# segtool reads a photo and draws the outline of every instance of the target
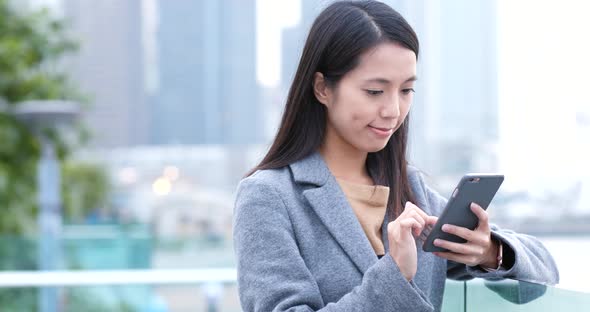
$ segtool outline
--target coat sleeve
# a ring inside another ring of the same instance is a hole
[[[545,284],[554,285],[558,283],[559,277],[558,269],[552,256],[539,240],[532,236],[518,233],[510,230],[502,229],[493,224],[490,224],[492,237],[498,240],[503,244],[504,264],[502,268],[493,272],[487,272],[478,266],[473,267],[451,261],[447,261],[447,277],[452,279],[461,280],[466,280],[476,277],[490,279],[498,279],[507,278],[541,284]],[[427,200],[432,212],[433,211],[439,216],[448,201],[438,193],[429,187],[422,181],[422,185],[425,191]]]
[[[335,302],[327,303],[323,301],[318,285],[300,253],[287,208],[276,189],[253,176],[245,179],[239,184],[234,210],[233,233],[238,275],[238,291],[242,308],[244,312],[257,311],[263,312],[274,311],[288,311],[292,312],[319,311],[434,311],[433,307],[427,298],[413,282],[408,282],[403,276],[392,258],[388,254],[379,260],[364,274],[361,284]]]

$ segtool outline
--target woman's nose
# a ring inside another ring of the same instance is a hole
[[[389,101],[387,101],[387,102],[381,110],[381,114],[380,114],[382,118],[395,118],[399,117],[400,113],[400,101],[398,97],[392,97],[394,98]]]

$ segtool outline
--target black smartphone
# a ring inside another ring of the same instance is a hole
[[[473,173],[464,175],[453,192],[437,222],[432,229],[424,241],[423,250],[427,252],[444,252],[449,250],[435,246],[432,242],[438,238],[459,243],[466,243],[464,239],[455,235],[442,231],[442,225],[447,224],[451,224],[473,230],[477,227],[479,221],[477,217],[471,210],[470,206],[473,201],[486,210],[500,187],[504,179],[504,175],[498,174],[484,174]]]

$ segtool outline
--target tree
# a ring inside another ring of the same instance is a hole
[[[16,1],[0,0],[0,266],[0,270],[33,270],[37,269],[36,241],[26,234],[34,234],[36,230],[37,203],[36,180],[37,165],[40,154],[40,143],[34,135],[13,116],[12,111],[22,102],[28,100],[42,100],[63,99],[86,103],[86,99],[68,80],[66,74],[60,70],[63,57],[77,50],[77,43],[66,36],[66,21],[52,17],[50,10],[44,9],[32,11],[15,9],[11,4]],[[57,149],[58,156],[62,165],[62,190],[65,206],[63,210],[67,219],[79,218],[84,212],[80,209],[96,208],[105,202],[108,194],[108,180],[101,168],[91,165],[76,164],[68,161],[70,150],[85,141],[88,133],[80,123],[73,129],[75,140],[66,140],[63,134],[56,129],[49,129],[48,133]],[[0,293],[0,305],[3,311],[36,310],[36,289],[2,289]]]
[[[0,233],[21,234],[34,232],[36,225],[36,168],[41,146],[36,137],[12,115],[11,111],[23,101],[32,100],[67,99],[83,103],[87,102],[84,96],[69,82],[65,73],[59,70],[63,57],[77,50],[78,45],[65,34],[66,21],[54,18],[49,10],[45,9],[34,11],[19,11],[12,7],[9,0],[0,0],[0,143],[0,210]],[[82,124],[77,124],[74,131],[76,140],[68,142],[57,129],[49,129],[52,140],[57,147],[58,155],[64,167],[73,169],[64,171],[64,195],[67,199],[76,198],[75,194],[69,194],[69,181],[76,182],[80,180],[80,170],[74,170],[81,167],[67,162],[70,149],[84,142],[87,137],[87,133]],[[98,205],[106,199],[106,179],[94,179],[84,184],[88,189],[82,190],[78,186],[76,190],[90,194],[95,203],[83,202],[92,206]],[[96,178],[98,167],[93,170],[85,166],[83,172]],[[67,212],[80,210],[67,206],[63,210]],[[66,200],[65,204],[70,205],[73,200]],[[93,190],[101,190],[98,195]],[[68,176],[72,172],[74,176]]]
[[[33,99],[57,99],[69,96],[77,96],[67,81],[65,75],[56,71],[54,67],[63,55],[76,50],[76,44],[64,36],[64,22],[51,18],[48,10],[41,10],[25,14],[17,12],[6,0],[0,0],[0,143],[0,205],[0,212],[3,216],[0,220],[0,233],[20,234],[35,230],[36,200],[36,167],[40,150],[39,143],[30,131],[15,119],[11,111],[20,102]],[[58,144],[61,158],[65,156],[64,144]]]
[[[90,213],[97,210],[102,209],[107,205],[106,201],[110,191],[109,177],[101,166],[91,163],[67,162],[62,167],[63,176],[62,179],[62,194],[64,210],[63,214],[66,222],[75,223],[79,223],[84,222],[85,217]]]

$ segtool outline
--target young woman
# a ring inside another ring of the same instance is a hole
[[[451,251],[444,253],[425,253],[416,243],[424,228],[435,223],[447,201],[426,185],[418,171],[407,165],[406,152],[409,113],[413,95],[419,44],[415,33],[402,16],[388,6],[376,1],[348,1],[332,3],[316,19],[310,31],[289,95],[279,131],[267,155],[238,188],[234,220],[234,239],[238,270],[238,287],[243,311],[427,311],[440,310],[446,278],[465,279],[474,277],[493,278],[511,278],[547,284],[558,283],[558,273],[552,257],[535,238],[500,229],[488,223],[486,211],[474,203],[471,208],[479,219],[479,226],[473,231],[448,225],[443,229],[466,239],[464,245],[440,240],[435,244]]]

